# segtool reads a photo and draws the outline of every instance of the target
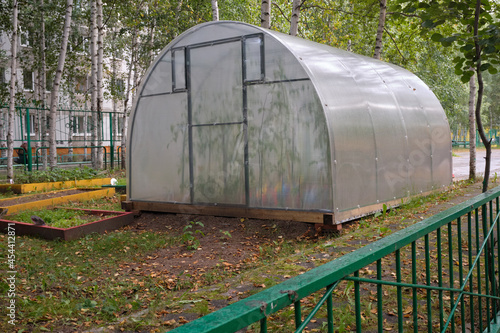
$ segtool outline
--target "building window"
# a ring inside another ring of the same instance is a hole
[[[23,71],[23,86],[24,90],[33,91],[34,89],[34,74],[32,71],[24,70]]]
[[[117,134],[120,135],[122,134],[123,126],[123,117],[117,115]]]
[[[19,30],[20,44],[21,46],[26,47],[30,46],[31,43],[30,42],[31,37],[28,31],[26,31],[21,29]]]
[[[47,92],[51,92],[53,87],[53,77],[50,73],[46,73],[46,86],[45,88]]]
[[[73,128],[73,133],[76,134],[86,134],[84,133],[90,134],[91,132],[92,121],[91,116],[73,116],[72,122]]]
[[[36,125],[37,127],[36,120],[36,115],[34,114],[30,114],[29,117],[29,127],[30,131],[29,132],[31,136],[34,136],[36,134],[35,131]],[[28,121],[27,123],[28,118],[26,115],[25,120],[25,132],[28,133]]]
[[[68,45],[70,53],[71,52],[75,52],[79,54],[87,54],[89,50],[89,39],[88,37],[77,34],[73,34],[70,38],[70,42]]]
[[[112,84],[112,91],[114,96],[119,97],[124,97],[125,93],[125,87],[124,80],[122,79],[113,79],[111,80]]]
[[[86,93],[87,91],[87,77],[85,76],[77,76],[75,80],[75,92],[78,93]]]

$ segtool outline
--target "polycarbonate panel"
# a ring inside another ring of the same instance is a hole
[[[292,80],[297,79],[308,78],[308,76],[297,58],[279,41],[272,37],[265,35],[265,75],[267,81]]]
[[[241,41],[219,44],[190,49],[188,50],[190,58],[191,96],[192,114],[192,124],[197,124],[239,122],[243,121],[243,105]]]
[[[176,90],[186,89],[185,64],[185,49],[178,49],[173,51],[173,62],[174,62],[173,66],[174,76],[173,89]]]
[[[334,161],[334,201],[336,210],[343,211],[384,202],[394,197],[399,198],[412,194],[430,190],[437,183],[447,183],[452,170],[446,171],[452,156],[443,150],[436,156],[421,145],[431,138],[431,125],[444,129],[448,127],[444,117],[444,113],[439,103],[433,96],[405,83],[403,78],[410,77],[420,82],[414,75],[401,68],[351,53],[302,40],[287,45],[304,64],[315,86],[324,106],[331,134],[332,153]],[[441,178],[433,178],[435,165],[441,165]],[[291,37],[272,32],[287,43]],[[435,124],[430,124],[428,112],[436,116]],[[425,107],[418,98],[425,99],[430,105]]]
[[[389,76],[395,74],[392,70],[388,73],[382,72],[370,62],[361,57],[351,56],[353,57],[344,57],[341,61],[345,68],[350,68],[355,72],[353,78],[360,95],[366,99],[364,108],[366,113],[370,118],[374,143],[376,180],[373,185],[376,190],[376,200],[364,204],[371,204],[393,200],[408,191],[408,181],[406,163],[407,144],[405,123],[394,95],[384,82],[394,80]]]
[[[328,102],[324,104],[328,119],[334,153],[334,203],[336,212],[376,203],[377,199],[377,184],[375,135],[367,101],[364,97],[363,87],[358,85],[354,73],[338,58],[328,56],[317,50],[317,61],[313,62],[315,66],[324,68],[316,77],[320,82],[324,80],[329,81],[329,86],[321,85],[318,89],[321,93],[327,95]],[[343,59],[354,56],[347,52]]]
[[[193,202],[198,203],[223,204],[245,204],[244,148],[244,144],[243,125],[214,125],[210,126],[197,126],[193,127],[193,155],[194,195]]]
[[[408,139],[408,147],[406,153],[406,164],[401,169],[401,174],[406,170],[408,179],[406,190],[407,195],[417,194],[431,190],[433,186],[432,175],[432,154],[431,131],[427,113],[423,106],[418,99],[419,94],[424,93],[426,98],[431,97],[427,95],[426,91],[419,88],[419,92],[416,94],[416,87],[408,83],[404,77],[414,76],[412,74],[399,68],[392,68],[387,66],[378,70],[384,74],[389,88],[394,94],[397,104],[401,111],[403,117]],[[397,182],[398,178],[393,178],[392,183]],[[400,178],[399,183],[404,182]]]
[[[168,93],[172,91],[172,72],[171,53],[167,52],[156,64],[156,65],[147,79],[147,80],[142,91],[142,95],[150,95],[155,94]]]
[[[248,143],[250,178],[250,206],[255,207],[282,208],[312,210],[320,209],[333,210],[332,193],[331,170],[328,133],[321,104],[310,81],[300,81],[248,86]]]
[[[177,94],[162,95],[147,97],[141,97],[136,109],[131,131],[132,135],[130,141],[130,151],[131,158],[129,171],[132,175],[129,180],[128,194],[132,200],[169,202],[190,202],[189,191],[188,137],[187,114],[181,110],[187,110],[187,94],[182,92]]]
[[[252,81],[259,80],[263,79],[263,76],[261,64],[262,59],[261,50],[261,46],[263,42],[262,37],[258,36],[244,39],[245,57],[244,61],[245,63],[245,79],[248,81]]]
[[[452,159],[443,159],[442,156],[446,156],[451,154],[451,146],[449,125],[445,114],[442,110],[440,105],[436,97],[428,87],[419,79],[416,76],[410,75],[405,78],[405,82],[415,88],[414,92],[419,92],[416,96],[419,103],[425,111],[429,129],[429,141],[428,145],[432,147],[431,152],[432,165],[431,167],[432,175],[431,186],[434,188],[446,186],[452,183],[451,173],[452,173]]]

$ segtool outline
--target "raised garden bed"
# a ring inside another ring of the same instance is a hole
[[[46,191],[69,188],[99,186],[106,185],[110,184],[111,178],[97,178],[99,179],[79,180],[66,181],[54,182],[41,183],[19,184],[0,184],[0,192],[7,192],[11,191],[19,194],[28,193],[38,191]]]
[[[59,228],[46,225],[41,226],[23,222],[13,221],[6,219],[0,219],[0,231],[6,234],[9,229],[15,228],[16,235],[25,235],[36,236],[50,240],[60,239],[65,240],[72,240],[80,238],[88,234],[95,233],[103,233],[115,230],[131,223],[134,217],[134,213],[130,212],[123,212],[96,210],[69,208],[56,208],[59,209],[82,211],[89,215],[97,216],[97,220],[77,226],[66,228]]]
[[[8,209],[7,216],[25,210],[36,209],[58,205],[72,201],[81,201],[113,196],[115,192],[114,188],[96,189],[87,189],[82,188],[78,189],[74,189],[50,192],[3,199],[0,200],[0,211]]]

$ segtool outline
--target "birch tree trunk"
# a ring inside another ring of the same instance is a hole
[[[90,29],[91,35],[90,47],[91,67],[90,83],[91,89],[91,146],[94,147],[97,145],[97,76],[97,24],[96,20],[97,12],[97,8],[96,0],[91,0],[91,25]],[[98,167],[97,162],[97,152],[96,148],[91,148],[91,156],[92,166],[95,170]]]
[[[381,52],[382,48],[382,39],[385,25],[386,13],[387,10],[386,3],[387,0],[379,0],[380,9],[379,16],[379,23],[377,31],[376,39],[375,50],[373,57],[376,59],[380,59]]]
[[[137,28],[135,28],[132,33],[131,49],[130,50],[131,57],[128,70],[125,97],[123,108],[122,120],[121,141],[121,157],[120,155],[122,169],[126,169],[126,144],[127,140],[128,120],[128,106],[132,89],[131,84],[136,53],[137,35]]]
[[[117,115],[117,105],[118,97],[121,92],[122,91],[118,91],[117,80],[117,60],[115,50],[112,50],[112,67],[113,89],[114,93],[112,95],[112,117],[110,117],[112,131],[113,143],[110,142],[110,148],[114,155],[115,150],[116,146],[116,141],[118,128],[117,127],[118,123],[116,115]],[[113,28],[112,33],[112,42],[113,48],[116,44],[116,35],[117,33],[115,28]]]
[[[72,17],[73,0],[67,0],[66,11],[63,30],[63,34],[59,56],[58,64],[54,79],[53,86],[51,93],[49,119],[49,164],[51,168],[57,167],[57,153],[55,124],[56,122],[56,114],[58,99],[59,88],[64,67],[69,36]]]
[[[271,4],[270,0],[262,0],[261,5],[261,27],[268,29],[270,28],[271,14]]]
[[[475,180],[476,176],[476,137],[475,114],[475,95],[476,89],[475,78],[474,74],[469,81],[470,94],[469,92],[469,150],[470,154],[469,165],[469,180]]]
[[[45,34],[45,28],[44,5],[44,0],[40,0],[41,8],[41,31],[40,46],[41,68],[41,90],[42,108],[39,113],[39,117],[38,136],[39,140],[36,145],[36,148],[43,147],[47,147],[46,137],[47,129],[47,119],[46,108],[47,104],[46,99],[47,98],[46,93],[47,88],[46,85],[47,80],[46,65],[46,58],[45,49],[46,45]],[[47,155],[47,149],[41,149],[42,162],[43,166],[43,170],[47,169],[48,160]]]
[[[290,30],[289,34],[293,36],[296,36],[298,32],[298,26],[300,15],[301,0],[293,0],[292,7],[292,13],[290,23]]]
[[[15,111],[15,98],[17,79],[17,72],[16,74],[17,66],[17,53],[18,31],[18,0],[13,0],[12,24],[13,28],[11,46],[11,69],[10,92],[10,96],[8,118],[8,124],[7,128],[8,132],[7,137],[7,178],[13,183],[13,170],[13,135]]]
[[[103,88],[102,90],[103,82],[103,37],[104,33],[103,20],[103,7],[102,0],[97,0],[97,13],[96,11],[97,17],[97,29],[98,33],[97,38],[97,71],[96,75],[97,85],[97,146],[103,146],[102,130],[103,120]],[[97,148],[97,162],[96,164],[98,170],[103,168],[103,148]]]
[[[211,0],[212,8],[212,20],[215,21],[219,21],[219,12],[217,0]]]
[[[183,1],[181,0],[179,0],[175,11],[175,20],[176,26],[179,26],[180,14],[182,7]],[[178,29],[173,30],[175,31],[173,35],[174,38],[177,37],[178,33]]]

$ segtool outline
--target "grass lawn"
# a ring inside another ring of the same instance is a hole
[[[16,326],[12,326],[5,320],[0,321],[0,332],[35,332],[54,331],[59,332],[90,331],[97,327],[105,327],[104,331],[132,331],[163,332],[277,283],[333,259],[431,215],[450,207],[455,202],[464,201],[479,192],[480,183],[459,182],[448,190],[425,197],[416,197],[402,207],[346,224],[341,234],[325,236],[311,235],[300,237],[287,237],[287,230],[279,230],[272,221],[250,227],[251,223],[242,219],[240,225],[222,225],[213,228],[191,222],[180,227],[166,226],[161,230],[129,227],[102,235],[93,234],[74,241],[49,241],[31,237],[17,236],[15,241],[16,299]],[[220,253],[212,259],[217,262],[211,269],[205,267],[177,272],[157,268],[161,253],[168,253],[177,258],[179,266],[193,264],[199,252],[210,253],[212,245],[242,248],[244,244],[248,250],[244,260],[234,261]],[[120,210],[118,196],[71,206],[75,207],[112,210]],[[293,307],[290,314],[284,313],[271,332],[290,331],[290,320],[293,316]],[[0,251],[5,269],[8,255],[7,234],[0,236]],[[5,278],[0,282],[0,293],[6,303],[9,287]],[[245,229],[245,236],[235,240],[236,228]],[[339,320],[347,322],[350,313],[344,311],[340,315]],[[6,307],[2,306],[2,318],[7,318]],[[262,236],[264,228],[270,236]],[[310,301],[314,302],[316,296],[311,296]],[[152,220],[157,215],[150,214]]]

